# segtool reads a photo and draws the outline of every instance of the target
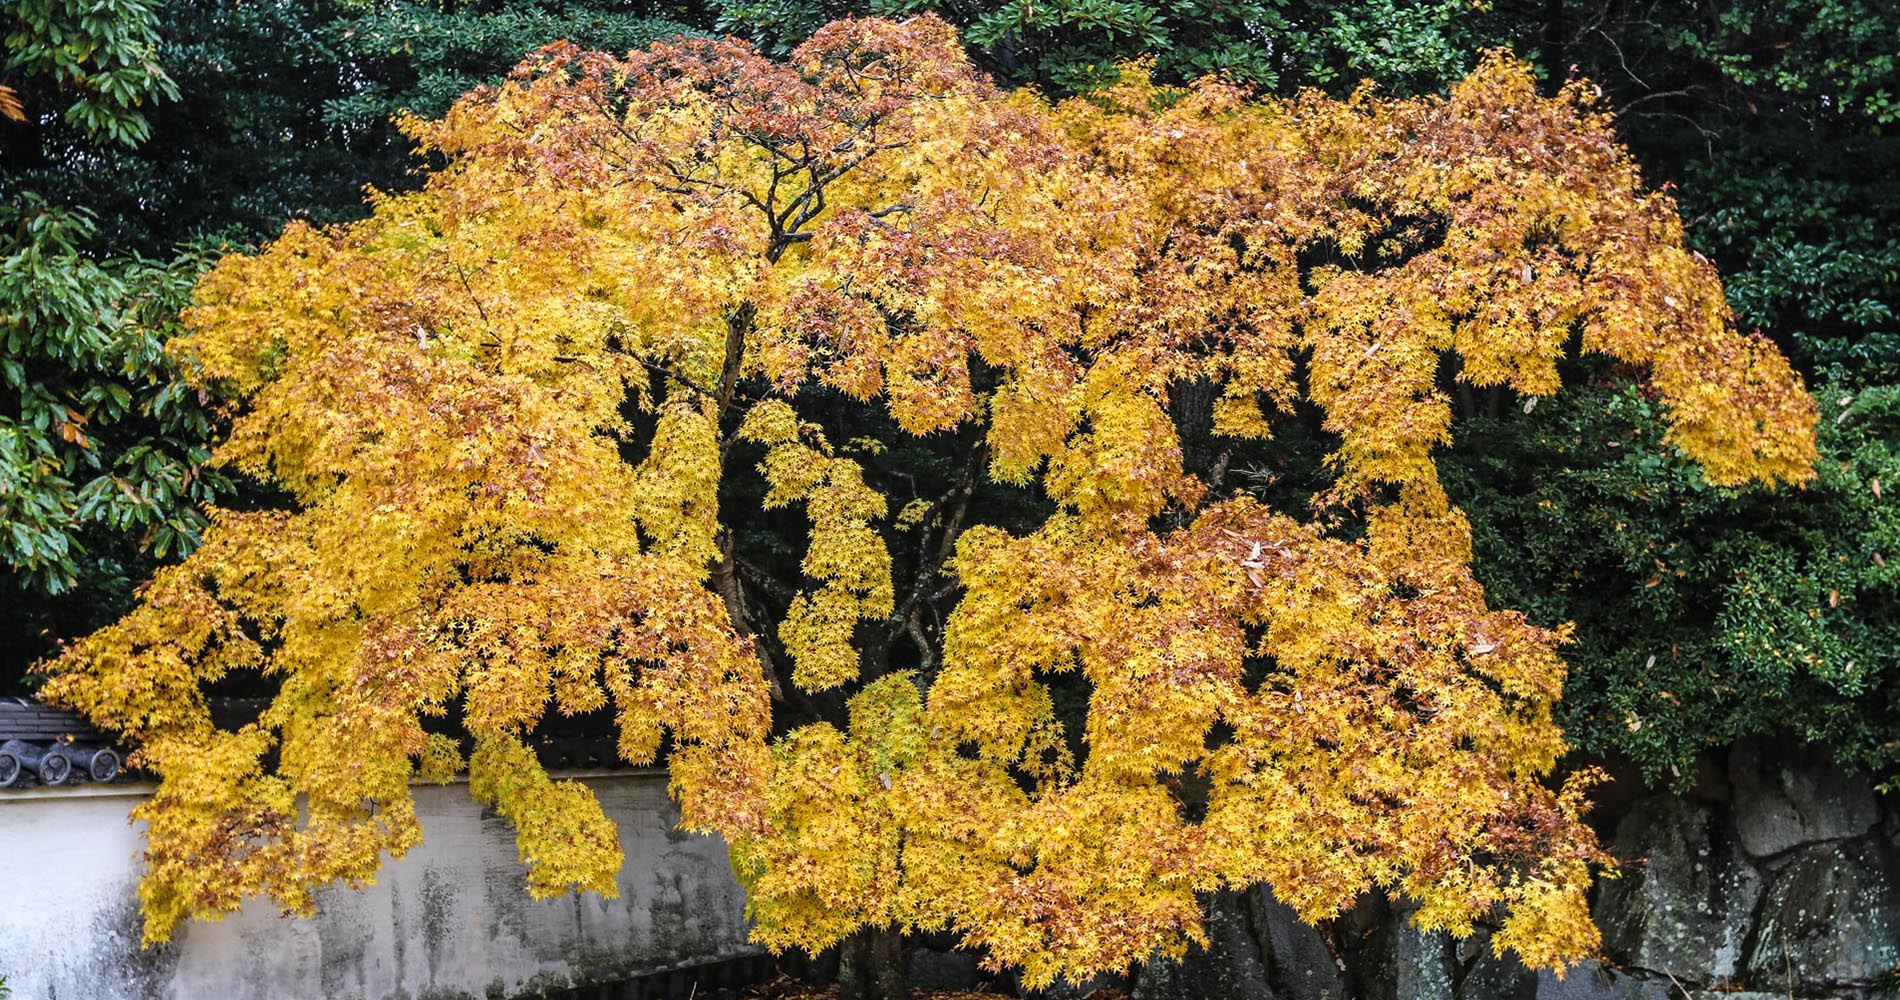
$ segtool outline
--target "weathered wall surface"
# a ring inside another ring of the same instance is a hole
[[[1864,777],[1836,767],[1821,753],[1748,741],[1711,763],[1688,796],[1650,791],[1614,807],[1612,852],[1627,865],[1622,878],[1600,884],[1594,908],[1610,964],[1573,969],[1563,981],[1493,957],[1483,934],[1461,942],[1412,930],[1402,908],[1373,899],[1321,931],[1301,924],[1263,889],[1208,898],[1210,947],[1179,963],[1151,963],[1130,984],[1135,1000],[1199,1000],[1211,997],[1277,1000],[1783,1000],[1790,998],[1872,998],[1900,996],[1900,810],[1891,797],[1883,800]]]
[[[418,788],[426,842],[364,891],[327,890],[317,919],[297,921],[257,905],[219,924],[191,924],[168,947],[139,951],[134,880],[138,833],[125,819],[138,790],[115,787],[0,793],[0,967],[18,1000],[250,1000],[506,997],[615,980],[757,954],[745,941],[742,897],[719,841],[679,835],[660,773],[624,772],[586,777],[619,827],[628,858],[617,900],[587,896],[534,901],[526,897],[509,827],[467,800],[465,785]],[[1264,890],[1209,896],[1209,948],[1180,963],[1150,963],[1131,979],[1050,990],[1049,997],[1080,997],[1100,986],[1125,986],[1137,1000],[1685,1000],[1875,999],[1900,985],[1900,803],[1877,795],[1866,780],[1801,749],[1744,744],[1712,762],[1689,796],[1647,791],[1603,807],[1614,852],[1628,864],[1623,878],[1603,884],[1594,906],[1610,966],[1577,968],[1563,981],[1491,956],[1483,935],[1460,942],[1410,929],[1403,908],[1375,899],[1322,929],[1305,926]],[[909,972],[919,986],[957,987],[988,978],[948,938],[916,940]]]
[[[253,904],[220,923],[196,923],[183,928],[170,945],[140,951],[135,878],[139,832],[126,818],[142,789],[111,785],[0,794],[0,968],[17,1000],[256,1000],[508,997],[755,955],[747,941],[742,898],[720,841],[675,832],[676,815],[661,772],[618,772],[584,776],[619,829],[626,856],[616,900],[587,895],[536,901],[527,896],[510,826],[469,800],[465,784],[416,789],[425,843],[383,870],[376,885],[358,891],[327,889],[314,920],[288,919],[266,904]]]

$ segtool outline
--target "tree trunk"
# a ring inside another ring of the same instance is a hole
[[[908,993],[906,981],[902,933],[892,927],[881,927],[860,929],[841,941],[838,977],[839,1000],[906,1000]]]

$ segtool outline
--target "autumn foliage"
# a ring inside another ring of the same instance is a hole
[[[411,134],[448,162],[419,193],[377,198],[370,219],[329,230],[294,225],[261,255],[229,257],[203,282],[177,351],[236,407],[223,462],[290,495],[285,509],[216,512],[202,549],[153,580],[136,610],[53,663],[48,693],[135,740],[163,786],[148,805],[147,939],[261,893],[301,911],[325,882],[365,880],[419,839],[409,783],[468,771],[472,792],[514,822],[532,891],[614,890],[616,832],[584,787],[550,780],[522,740],[542,715],[612,707],[627,761],[666,760],[687,827],[727,837],[764,944],[818,948],[864,927],[952,928],[1033,983],[1127,965],[1201,935],[1195,891],[1265,882],[1309,919],[1325,918],[1374,887],[1418,898],[1418,923],[1459,933],[1502,913],[1496,944],[1549,967],[1595,950],[1584,892],[1603,856],[1579,818],[1585,781],[1544,785],[1565,744],[1550,717],[1564,678],[1560,636],[1487,604],[1470,571],[1470,529],[1439,486],[1432,452],[1447,441],[1456,383],[1550,395],[1567,349],[1640,364],[1671,410],[1671,438],[1717,485],[1805,480],[1813,459],[1814,405],[1771,345],[1735,330],[1712,267],[1685,249],[1672,202],[1642,184],[1581,83],[1543,99],[1524,65],[1493,56],[1446,98],[1261,101],[1218,81],[1164,89],[1130,66],[1114,89],[1057,104],[980,79],[942,22],[833,23],[779,64],[734,41],[665,43],[621,58],[554,45]],[[1332,484],[1303,509],[1278,509],[1225,481],[1229,457],[1308,411],[1333,435]],[[898,492],[884,450],[956,440],[975,464],[943,497]],[[773,591],[738,528],[764,516],[803,518],[800,583]],[[260,721],[231,732],[213,727],[204,689],[237,672],[261,673],[278,691]],[[1218,461],[1190,469],[1179,397],[1207,393]],[[844,405],[881,415],[882,439],[853,443],[815,414]],[[1035,523],[987,522],[972,496],[1023,496]],[[1050,690],[1081,680],[1089,698],[1082,733],[1065,727]],[[474,751],[424,725],[454,707]]]

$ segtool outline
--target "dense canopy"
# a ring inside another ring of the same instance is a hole
[[[1813,474],[1815,406],[1771,344],[1736,331],[1711,265],[1686,250],[1671,200],[1645,191],[1582,83],[1545,99],[1522,64],[1496,55],[1445,97],[1260,100],[1224,83],[1162,88],[1131,67],[1110,90],[1060,103],[999,89],[971,69],[948,26],[927,18],[836,22],[776,63],[738,41],[678,40],[620,58],[555,44],[412,134],[447,162],[418,193],[376,197],[371,218],[331,229],[295,225],[261,254],[227,257],[204,281],[175,350],[205,386],[238,401],[220,460],[288,495],[281,508],[217,511],[197,553],[159,573],[129,617],[77,643],[54,665],[47,692],[135,739],[164,784],[148,806],[147,938],[261,892],[300,910],[324,882],[363,879],[420,838],[407,783],[468,769],[472,791],[514,822],[534,891],[613,890],[615,830],[581,786],[548,779],[522,738],[543,714],[612,707],[629,762],[666,757],[687,826],[727,836],[766,944],[818,948],[864,926],[951,927],[1035,983],[1127,964],[1200,935],[1195,890],[1263,881],[1312,919],[1377,886],[1418,897],[1420,923],[1461,932],[1498,907],[1508,915],[1494,942],[1548,967],[1594,950],[1584,891],[1602,856],[1578,815],[1587,775],[1554,792],[1543,784],[1565,746],[1550,714],[1564,681],[1560,634],[1488,605],[1470,571],[1471,531],[1436,475],[1458,384],[1549,396],[1572,348],[1643,366],[1668,409],[1669,437],[1716,484],[1803,482]],[[1286,509],[1223,483],[1231,455],[1315,406],[1332,441],[1327,488]],[[962,435],[986,490],[1038,513],[1024,524],[899,491],[880,455]],[[802,508],[796,592],[764,595],[738,520]],[[239,672],[262,674],[278,691],[258,722],[227,732],[211,724],[205,690]],[[1080,678],[1088,704],[1078,733],[1051,692]],[[1188,435],[1223,441],[1207,468],[1189,468]],[[431,719],[453,711],[473,741],[469,755]],[[868,413],[848,439],[825,413]],[[935,631],[914,614],[932,601],[947,613]]]

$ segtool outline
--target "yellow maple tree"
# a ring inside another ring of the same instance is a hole
[[[1160,88],[1132,65],[1113,89],[1060,103],[1000,90],[972,70],[943,22],[838,21],[778,63],[735,41],[673,41],[621,57],[553,45],[411,134],[447,162],[418,193],[377,197],[367,220],[324,230],[296,224],[259,255],[229,257],[203,281],[176,350],[234,410],[221,461],[288,496],[281,509],[217,511],[203,549],[154,578],[134,611],[49,664],[47,694],[130,738],[163,784],[138,814],[150,824],[143,897],[148,941],[258,893],[305,912],[321,884],[363,881],[420,839],[409,783],[458,774],[515,825],[532,892],[611,891],[621,859],[614,828],[584,787],[548,776],[524,740],[545,714],[612,710],[628,762],[665,758],[686,827],[726,837],[762,943],[815,949],[899,930],[951,928],[1034,986],[1180,951],[1202,935],[1195,892],[1262,883],[1315,921],[1374,889],[1416,897],[1420,925],[1459,933],[1502,913],[1496,945],[1553,968],[1597,948],[1583,893],[1605,858],[1580,818],[1588,774],[1552,790],[1563,636],[1488,605],[1470,570],[1470,529],[1439,486],[1432,452],[1449,441],[1451,385],[1503,386],[1530,399],[1560,390],[1559,365],[1573,349],[1640,364],[1671,410],[1671,440],[1721,486],[1808,478],[1815,406],[1770,344],[1735,330],[1712,267],[1685,249],[1672,202],[1643,185],[1581,84],[1541,98],[1522,64],[1493,55],[1447,97],[1260,100],[1221,82]],[[1227,480],[1234,457],[1308,418],[1330,437],[1329,483],[1301,509],[1281,509]],[[232,732],[212,725],[205,688],[242,671],[275,691],[261,718]],[[426,721],[455,709],[473,752]],[[1189,460],[1184,433],[1214,441],[1209,461]],[[1087,710],[1064,714],[1054,692],[1080,690]]]

